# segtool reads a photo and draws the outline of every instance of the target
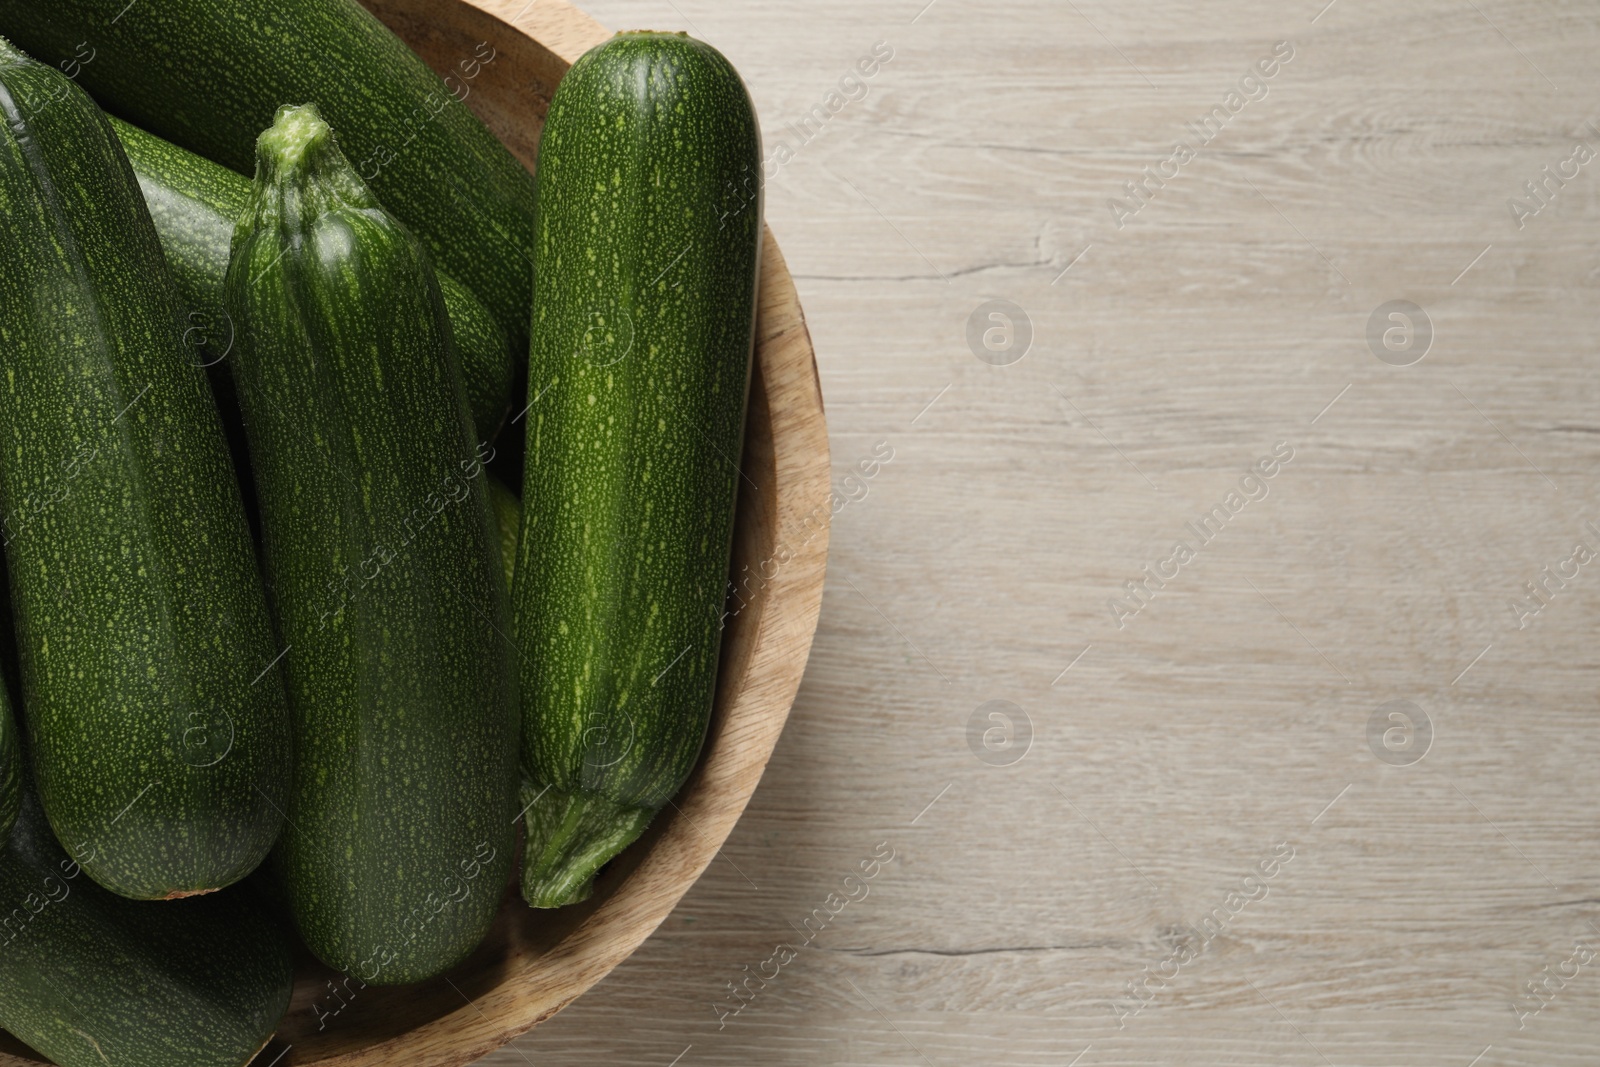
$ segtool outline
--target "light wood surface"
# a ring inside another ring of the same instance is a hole
[[[747,77],[771,144],[882,39],[896,54],[767,185],[768,217],[794,272],[814,338],[827,403],[835,485],[882,440],[895,456],[836,517],[820,627],[800,695],[764,779],[724,850],[654,935],[588,994],[484,1065],[1218,1065],[1481,1067],[1594,1064],[1600,1029],[1600,956],[1533,1005],[1525,984],[1573,968],[1574,938],[1600,949],[1600,842],[1596,842],[1600,567],[1588,567],[1520,631],[1508,603],[1599,522],[1600,159],[1587,165],[1519,230],[1506,203],[1581,140],[1600,150],[1600,33],[1594,6],[1548,0],[1344,1],[1283,4],[935,0],[863,4],[829,0],[587,0],[588,11],[609,26],[692,30],[725,51]],[[1282,440],[1295,457],[1122,631],[1105,605]],[[1282,39],[1295,57],[1120,231],[1107,207]],[[896,858],[721,1030],[714,1007],[750,972],[884,840]],[[1282,841],[1295,856],[1211,939],[1120,1028],[1110,1005],[1220,906]],[[1373,309],[1399,298],[1425,307],[1437,334],[1425,359],[1403,368],[1378,361],[1365,338]],[[1020,363],[991,367],[967,348],[967,316],[991,298],[1026,308],[1036,337]],[[968,717],[992,699],[1015,701],[1033,723],[1032,751],[1011,767],[981,763],[967,746]],[[1431,751],[1409,767],[1380,762],[1367,741],[1372,714],[1391,700],[1414,701],[1434,727]]]

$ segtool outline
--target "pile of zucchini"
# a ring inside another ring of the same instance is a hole
[[[623,33],[580,58],[556,90],[531,176],[463,103],[469,81],[497,56],[486,41],[442,79],[354,0],[0,0],[0,535],[9,601],[0,623],[0,1026],[64,1067],[239,1066],[265,1047],[289,1003],[295,944],[359,984],[435,980],[479,946],[512,882],[530,906],[550,909],[586,899],[598,871],[643,832],[696,765],[716,685],[753,338],[762,227],[759,130],[742,80],[719,52],[682,34]]]

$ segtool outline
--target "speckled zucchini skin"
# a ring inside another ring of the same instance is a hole
[[[508,876],[514,843],[518,720],[505,588],[482,462],[451,352],[449,328],[426,251],[361,182],[312,108],[285,107],[262,139],[252,198],[236,233],[225,295],[236,332],[235,373],[258,490],[270,600],[283,638],[296,756],[285,831],[273,858],[302,938],[325,963],[377,985],[423,980],[460,961],[486,934]]]
[[[632,841],[693,770],[705,734],[715,688],[752,345],[762,226],[759,129],[744,84],[720,52],[680,34],[622,33],[579,58],[557,89],[542,137],[537,177],[539,204],[522,524],[512,612],[523,651],[524,765],[540,798],[528,811],[523,893],[535,906],[554,906],[586,897],[594,870]]]
[[[79,62],[79,81],[107,111],[242,174],[253,174],[255,136],[270,124],[280,104],[313,102],[344,139],[343,149],[384,204],[426,243],[440,265],[484,300],[521,352],[529,317],[533,212],[533,178],[465,104],[485,64],[505,63],[489,41],[466,46],[443,79],[355,0],[138,0],[0,0],[0,29],[43,63]]]
[[[223,290],[235,223],[249,202],[251,183],[247,178],[114,117],[110,122],[131,164],[149,208],[171,272],[187,311],[185,338],[197,362],[212,368],[225,420],[232,412],[231,374],[223,364],[231,349],[233,332],[223,312]],[[479,441],[492,441],[509,409],[517,365],[506,334],[489,310],[470,290],[442,272],[437,279],[447,310]]]
[[[51,825],[97,882],[128,897],[159,898],[213,890],[243,877],[263,859],[280,831],[290,751],[286,708],[264,596],[220,424],[203,375],[184,355],[179,308],[149,215],[108,123],[85,93],[62,74],[0,43],[0,210],[7,232],[0,244],[0,497],[33,768]]]
[[[63,1067],[240,1067],[265,1045],[288,1007],[292,988],[291,951],[286,939],[241,890],[185,901],[162,903],[129,901],[101,889],[62,851],[29,787],[12,836],[0,855],[0,955],[0,1026]]]
[[[488,479],[489,500],[494,514],[504,575],[509,589],[513,580],[518,537],[521,519],[521,504],[515,494],[491,474]]]
[[[8,687],[0,680],[0,845],[5,842],[17,818],[21,795],[22,771],[20,740],[17,721],[12,711]]]

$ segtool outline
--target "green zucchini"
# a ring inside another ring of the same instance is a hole
[[[11,708],[11,700],[6,685],[0,681],[0,844],[4,843],[16,820],[20,806],[22,769],[20,742],[17,723]]]
[[[691,774],[707,728],[715,687],[752,346],[762,224],[759,129],[743,82],[721,53],[682,34],[621,33],[578,59],[556,90],[542,137],[537,174],[539,207],[522,524],[512,601],[514,627],[523,650],[524,768],[531,780],[521,891],[531,905],[550,908],[586,897],[596,869],[632,841]]]
[[[464,103],[485,66],[501,60],[488,41],[464,48],[443,80],[355,0],[56,0],[0,0],[0,26],[20,46],[47,63],[76,62],[79,80],[107,111],[247,176],[254,171],[254,136],[270,124],[280,103],[313,101],[345,140],[343,147],[384,205],[423,238],[442,268],[479,295],[521,352],[529,322],[533,220],[533,178]]]
[[[183,354],[179,307],[148,211],[108,122],[83,90],[65,76],[0,42],[0,208],[8,233],[0,248],[0,372],[0,497],[33,769],[50,823],[100,885],[133,898],[164,898],[210,891],[240,879],[263,860],[280,830],[290,754],[287,712],[262,585],[219,420],[203,375]]]
[[[8,911],[0,914],[0,1026],[62,1067],[240,1067],[265,1046],[288,1007],[293,985],[291,950],[284,936],[241,890],[173,903],[138,902],[117,897],[92,883],[55,840],[30,786],[12,837],[0,852],[0,899]]]
[[[179,293],[189,310],[185,339],[199,365],[216,368],[213,379],[225,420],[232,412],[231,375],[222,364],[232,345],[232,332],[223,313],[223,290],[234,224],[249,202],[250,180],[114,117],[111,123],[139,181]],[[464,286],[441,272],[437,277],[448,313],[478,438],[492,441],[509,409],[516,366],[508,338],[488,309]]]
[[[269,596],[283,641],[296,756],[285,829],[273,858],[302,938],[322,961],[376,985],[419,981],[458,963],[486,934],[509,873],[514,844],[518,719],[504,580],[483,481],[489,446],[475,446],[441,299],[425,247],[379,205],[337,146],[328,126],[309,105],[284,107],[259,142],[259,163],[250,204],[238,224],[226,287],[226,308],[237,329],[234,370],[258,492]]]
[[[19,722],[12,710],[18,697],[14,683],[18,676],[14,624],[11,611],[4,595],[0,593],[0,846],[4,845],[17,817],[21,800],[23,773],[23,762]],[[8,588],[8,581],[4,566],[4,553],[0,551],[0,591]]]
[[[490,474],[488,481],[489,500],[495,517],[504,576],[509,590],[513,580],[518,536],[521,518],[521,505],[514,493],[497,478]]]
[[[12,713],[10,696],[4,683],[0,681],[0,845],[5,842],[16,820],[20,806],[22,770],[20,743],[16,719]]]

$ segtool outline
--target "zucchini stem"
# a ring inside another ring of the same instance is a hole
[[[523,802],[529,805],[524,816],[526,831],[521,892],[526,902],[534,908],[557,908],[587,899],[591,895],[593,878],[601,867],[639,837],[655,814],[654,810],[625,806],[595,794],[561,792],[553,787],[542,788],[524,778]]]

